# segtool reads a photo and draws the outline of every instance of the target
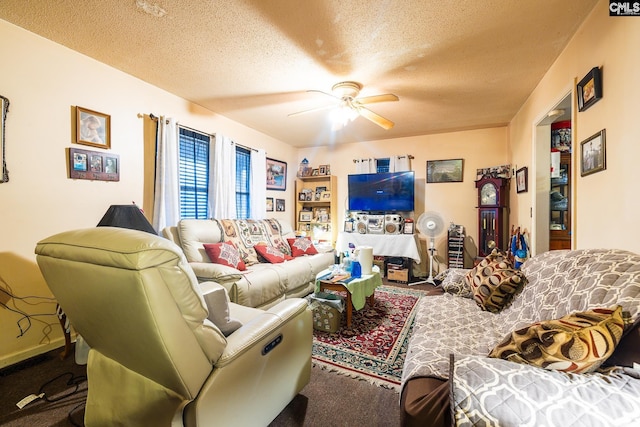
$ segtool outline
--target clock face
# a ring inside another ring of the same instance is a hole
[[[481,187],[480,196],[480,201],[481,205],[497,205],[497,191],[495,186],[491,183],[486,183]]]

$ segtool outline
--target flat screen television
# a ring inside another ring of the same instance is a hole
[[[414,210],[414,186],[415,174],[412,170],[405,172],[401,172],[366,174],[356,174],[348,176],[348,209],[354,211],[385,212],[406,212]]]

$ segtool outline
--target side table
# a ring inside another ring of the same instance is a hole
[[[333,282],[329,280],[316,280],[316,292],[321,292],[326,290],[346,292],[346,297],[347,327],[351,328],[353,309],[360,310],[365,306],[367,300],[371,306],[375,304],[375,288],[382,285],[382,281],[379,272],[374,271],[371,275],[367,275],[357,279],[353,279],[347,282]],[[324,277],[328,271],[324,271],[318,274],[318,277]]]

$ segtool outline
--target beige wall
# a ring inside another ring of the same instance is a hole
[[[572,92],[575,85],[594,66],[603,67],[603,98],[586,111],[580,113],[574,106],[573,135],[573,164],[579,163],[579,143],[602,129],[606,129],[606,171],[581,177],[579,167],[574,167],[575,227],[575,248],[590,248],[594,247],[619,248],[640,252],[640,230],[637,219],[640,208],[640,200],[637,196],[637,184],[640,180],[640,170],[638,166],[640,125],[637,115],[637,100],[640,96],[640,86],[635,83],[640,72],[640,55],[637,47],[640,42],[640,19],[632,17],[608,17],[608,1],[601,0],[510,124],[509,135],[513,163],[535,169],[532,158],[535,124],[566,94]],[[528,208],[534,207],[534,191],[517,195],[512,189],[514,198],[512,223],[524,224],[530,230],[532,226]]]
[[[6,157],[11,181],[0,185],[0,288],[20,297],[32,296],[52,297],[35,264],[34,248],[37,241],[50,235],[69,229],[95,226],[110,204],[143,203],[143,120],[138,114],[151,113],[177,118],[184,125],[210,133],[219,132],[246,146],[265,148],[268,156],[292,163],[297,159],[289,146],[213,113],[96,61],[0,20],[0,58],[4,59],[0,72],[0,93],[11,101],[6,127]],[[88,149],[94,148],[72,144],[75,105],[111,115],[112,135],[111,151],[120,155],[122,166],[119,183],[67,179],[65,148],[71,146]],[[62,336],[55,315],[33,317],[31,329],[18,338],[20,331],[16,323],[22,316],[0,307],[0,367],[60,345]],[[33,299],[25,302],[12,300],[0,291],[0,302],[32,314],[54,312],[55,304]],[[286,199],[287,213],[273,213],[289,220],[293,218],[293,192],[271,192],[267,195]],[[294,186],[294,179],[290,176],[288,188]],[[27,321],[23,319],[20,324],[26,329]],[[37,306],[26,303],[41,302]]]

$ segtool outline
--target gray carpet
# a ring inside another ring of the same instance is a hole
[[[85,366],[75,365],[73,355],[61,361],[58,356],[61,348],[0,371],[0,426],[21,427],[82,426],[87,387]],[[270,425],[271,427],[298,426],[393,426],[400,424],[399,396],[395,391],[372,385],[366,382],[313,367],[311,375],[311,381],[278,416]],[[47,400],[38,399],[21,410],[15,404],[30,394],[39,394],[43,390]],[[431,285],[416,285],[413,289],[432,289]],[[385,281],[385,284],[406,287]]]

